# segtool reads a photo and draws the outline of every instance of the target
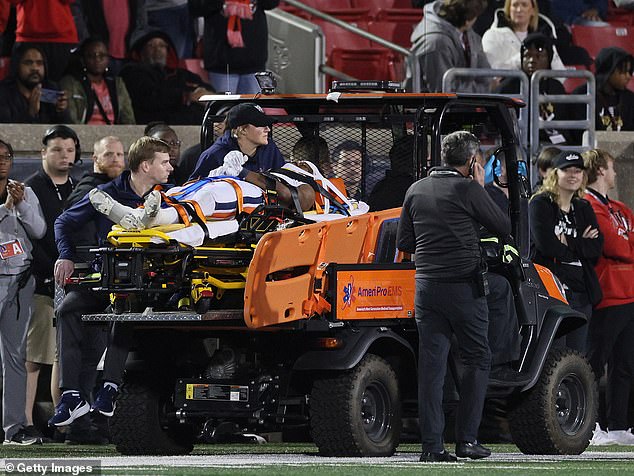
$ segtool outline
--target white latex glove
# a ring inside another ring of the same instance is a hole
[[[243,165],[248,161],[248,156],[237,150],[235,150],[230,152],[225,155],[223,165],[225,168],[225,173],[228,175],[237,176],[241,173],[243,169]]]

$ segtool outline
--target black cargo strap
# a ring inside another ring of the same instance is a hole
[[[297,187],[288,184],[280,180],[280,178],[274,175],[267,171],[261,173],[265,178],[267,182],[267,192],[268,194],[269,181],[273,181],[273,185],[280,183],[287,187],[289,189],[294,206],[298,214],[303,215],[303,212],[299,198]],[[275,190],[275,196],[277,199],[277,193]],[[276,202],[271,204],[280,204]]]

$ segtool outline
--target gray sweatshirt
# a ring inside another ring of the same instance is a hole
[[[10,210],[4,204],[0,205],[0,253],[5,256],[0,259],[0,275],[18,275],[29,268],[32,258],[32,239],[39,239],[44,236],[46,229],[46,223],[37,197],[30,187],[25,187],[24,199]]]

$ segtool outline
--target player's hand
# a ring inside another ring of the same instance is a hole
[[[67,279],[71,277],[74,270],[74,263],[72,260],[64,259],[58,259],[55,264],[54,269],[54,276],[56,284],[61,287],[64,287]]]

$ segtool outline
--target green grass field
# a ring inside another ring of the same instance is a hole
[[[51,444],[26,447],[0,446],[0,457],[5,458],[20,458],[37,459],[64,458],[68,459],[85,458],[102,460],[102,475],[131,475],[154,474],[177,475],[255,475],[262,476],[285,475],[357,475],[372,476],[428,474],[433,475],[465,474],[476,475],[517,474],[525,475],[634,474],[634,452],[632,448],[615,446],[599,448],[592,448],[592,452],[576,457],[545,457],[521,455],[514,445],[490,445],[495,454],[489,459],[448,464],[418,464],[419,446],[412,444],[404,444],[399,447],[395,456],[391,458],[320,458],[314,445],[306,444],[270,443],[263,445],[197,445],[190,456],[174,458],[164,457],[120,457],[113,446],[72,446],[61,444]],[[7,472],[3,474],[20,474]]]

